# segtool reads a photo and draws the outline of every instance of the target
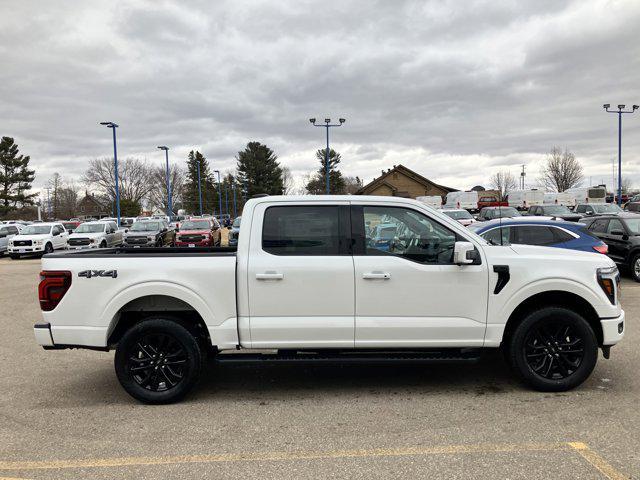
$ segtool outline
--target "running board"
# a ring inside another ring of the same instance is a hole
[[[440,364],[473,363],[480,360],[480,349],[448,349],[435,351],[396,351],[374,352],[311,352],[300,351],[296,352],[286,351],[286,353],[220,353],[214,357],[214,361],[220,364],[249,364],[253,363],[270,364],[312,364],[333,365],[356,364],[381,365],[402,363],[407,364]]]

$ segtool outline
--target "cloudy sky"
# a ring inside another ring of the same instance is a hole
[[[119,156],[141,157],[160,164],[164,158],[155,145],[170,145],[172,161],[183,162],[189,149],[200,149],[221,172],[235,168],[234,156],[250,139],[267,143],[298,178],[317,167],[313,152],[324,145],[324,130],[309,125],[308,118],[345,117],[348,123],[332,132],[332,146],[343,154],[342,172],[369,180],[399,162],[442,184],[464,189],[486,182],[492,172],[507,168],[517,175],[521,164],[527,164],[528,183],[536,184],[541,160],[554,145],[572,150],[583,163],[587,181],[612,183],[612,159],[617,155],[617,116],[603,113],[602,103],[640,103],[640,5],[639,1],[560,0],[509,1],[254,1],[58,1],[0,0],[4,10],[0,18],[0,135],[14,136],[23,153],[30,154],[37,173],[36,187],[43,186],[55,171],[69,179],[81,176],[89,158],[111,156],[110,132],[97,122],[108,120],[119,124]],[[624,172],[640,188],[640,115],[624,117]]]

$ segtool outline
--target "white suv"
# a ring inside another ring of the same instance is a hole
[[[22,255],[51,253],[55,250],[60,249],[66,249],[67,245],[68,234],[62,223],[55,222],[53,223],[37,223],[29,225],[23,228],[19,234],[10,239],[7,250],[12,259],[17,259]]]

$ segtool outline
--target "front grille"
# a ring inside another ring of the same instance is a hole
[[[145,235],[145,237],[127,237],[125,241],[129,244],[144,244],[148,243],[148,239]]]
[[[85,246],[90,244],[90,239],[88,238],[72,238],[68,240],[68,245],[71,246]]]
[[[203,241],[205,237],[201,235],[197,235],[193,234],[195,235],[181,235],[180,237],[180,241],[183,242],[190,242],[194,243]]]
[[[30,240],[14,240],[13,243],[14,246],[30,246],[32,245],[32,241]]]

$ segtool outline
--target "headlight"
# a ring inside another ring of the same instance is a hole
[[[34,245],[42,245],[43,243],[43,241],[41,240],[34,240]]]
[[[603,267],[597,269],[597,280],[602,289],[605,293],[611,303],[611,304],[615,305],[615,291],[616,293],[615,285],[619,283],[619,274],[618,269],[615,265],[611,267]]]

